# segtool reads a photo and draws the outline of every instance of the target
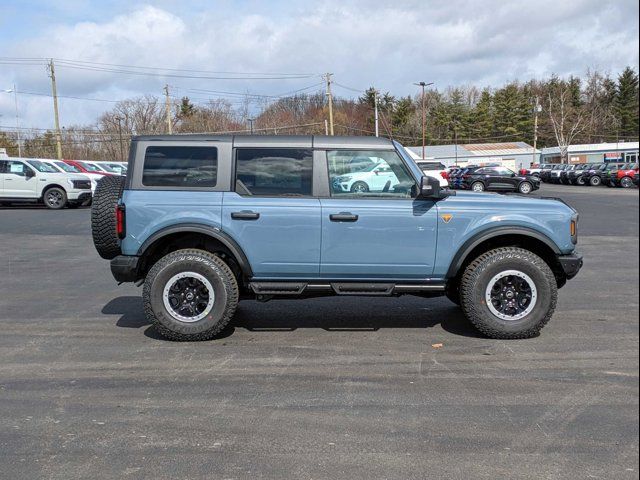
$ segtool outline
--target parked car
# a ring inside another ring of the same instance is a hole
[[[67,173],[74,173],[81,174],[89,178],[91,182],[91,186],[92,194],[94,193],[97,185],[97,181],[105,175],[86,171],[82,171],[79,167],[68,163],[64,161],[56,160],[42,160],[51,164],[55,167]]]
[[[466,175],[464,181],[467,188],[475,192],[492,191],[514,191],[524,194],[528,194],[535,190],[539,189],[540,183],[540,179],[534,176],[522,176],[518,175],[511,170],[505,167],[481,167]]]
[[[560,183],[560,174],[564,171],[571,166],[567,164],[556,164],[549,172],[548,179],[545,175],[544,181],[549,183],[558,184]]]
[[[604,176],[612,169],[616,169],[625,164],[619,163],[608,162],[608,163],[597,164],[595,167],[583,173],[582,177],[585,185],[596,186],[602,185]]]
[[[115,281],[143,284],[144,313],[162,335],[177,340],[202,340],[216,337],[232,319],[239,300],[302,299],[325,295],[399,296],[407,293],[427,297],[444,295],[461,305],[466,317],[482,332],[491,338],[523,338],[537,335],[554,313],[558,289],[579,272],[583,259],[576,251],[578,213],[559,200],[441,190],[439,180],[424,175],[398,142],[376,137],[160,136],[133,137],[128,179],[118,176],[101,178],[92,209],[92,234],[98,254],[110,260]],[[332,179],[361,172],[345,170],[350,158],[363,155],[383,159],[396,177],[390,187],[355,193]]]
[[[574,185],[584,185],[584,180],[582,176],[584,172],[589,170],[594,164],[588,164],[578,164],[572,169],[567,171],[565,176],[567,184]],[[561,174],[561,180],[564,178]]]
[[[568,167],[560,172],[559,177],[559,181],[557,182],[564,185],[568,185],[570,184],[569,179],[569,173],[575,171],[576,168],[580,166],[579,164],[571,164],[573,165],[568,165]]]
[[[608,179],[609,183],[609,186],[616,187],[631,188],[634,184],[634,175],[638,174],[639,168],[638,163],[633,164],[627,164],[623,167],[616,171],[614,176],[613,171],[612,169]]]
[[[540,170],[540,171],[538,175],[541,180],[546,183],[550,181],[551,173],[551,172],[554,168],[558,166],[558,164],[545,164]]]
[[[544,170],[549,169],[553,167],[553,164],[532,164],[530,168],[528,170],[530,175],[538,176],[539,177],[542,170]]]
[[[126,175],[126,167],[123,163],[117,162],[97,161],[92,162],[92,164],[97,166],[103,170],[109,173],[120,175]]]
[[[90,162],[85,161],[71,160],[64,160],[65,163],[72,165],[79,169],[83,173],[88,173],[97,174],[102,176],[106,176],[115,175],[112,173],[110,173],[94,164]]]
[[[472,173],[480,167],[476,166],[467,166],[469,167],[462,168],[456,172],[450,177],[449,181],[451,188],[456,189],[463,189],[467,188],[465,181]]]
[[[11,203],[44,203],[49,209],[61,209],[66,206],[75,207],[91,200],[91,184],[89,179],[83,175],[61,172],[45,162],[32,159],[10,158],[8,159],[0,159],[0,203],[6,204]]]
[[[449,183],[449,177],[446,166],[440,162],[436,161],[420,160],[416,160],[416,163],[425,175],[438,179],[441,187],[448,187]]]
[[[639,174],[637,170],[633,177],[633,183],[637,186],[639,186],[640,175]]]

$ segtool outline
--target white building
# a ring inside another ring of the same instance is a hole
[[[568,154],[569,163],[575,164],[580,163],[593,163],[616,162],[636,163],[638,160],[639,142],[613,142],[609,143],[569,145]],[[541,163],[561,163],[560,149],[556,147],[542,149],[541,158]]]

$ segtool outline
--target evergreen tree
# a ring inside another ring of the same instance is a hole
[[[479,100],[472,112],[470,116],[471,120],[470,129],[470,134],[473,138],[482,139],[492,136],[494,131],[494,118],[493,97],[489,89],[484,89],[482,92]]]
[[[181,100],[180,109],[178,114],[180,118],[188,118],[194,115],[196,111],[196,107],[191,102],[189,98],[185,96]]]
[[[638,103],[639,99],[638,92],[639,85],[638,80],[638,75],[631,67],[627,67],[618,78],[615,100],[615,111],[619,127],[619,134],[623,137],[637,137],[639,125],[638,120],[639,107]]]

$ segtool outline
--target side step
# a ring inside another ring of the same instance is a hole
[[[332,283],[331,286],[335,293],[339,295],[391,295],[396,284],[376,283]]]
[[[262,295],[300,295],[305,289],[308,283],[298,282],[251,282],[250,286],[254,293]]]
[[[445,287],[444,283],[403,284],[389,283],[336,282],[326,283],[288,282],[283,282],[272,281],[268,282],[251,282],[249,285],[252,291],[257,295],[300,295],[304,293],[316,292],[316,294],[333,294],[346,296],[350,295],[354,296],[358,295],[371,296],[388,296],[396,294],[413,293],[439,292],[444,291]]]

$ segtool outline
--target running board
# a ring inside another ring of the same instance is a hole
[[[271,282],[251,282],[249,285],[252,291],[258,295],[299,295],[312,292],[333,294],[346,296],[350,295],[354,296],[358,295],[375,296],[389,296],[394,294],[426,292],[437,292],[446,290],[444,283],[422,284],[369,283],[355,282],[308,283],[306,282]]]

